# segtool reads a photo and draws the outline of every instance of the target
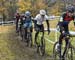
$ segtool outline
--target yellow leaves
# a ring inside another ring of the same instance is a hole
[[[0,7],[0,12],[2,12],[7,8]]]
[[[37,0],[36,7],[38,9],[45,9],[47,7],[43,1],[44,0]]]
[[[5,2],[6,7],[9,7],[11,5],[8,1],[6,4]]]
[[[60,10],[60,7],[57,3],[50,9],[51,13],[51,14],[56,15],[60,15],[59,8]]]
[[[22,0],[17,3],[17,4],[19,8],[19,11],[23,12],[29,9],[30,9],[31,3],[28,1],[26,1]]]

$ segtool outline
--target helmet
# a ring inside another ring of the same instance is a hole
[[[68,12],[73,13],[74,13],[75,9],[74,6],[68,6],[67,9]]]
[[[28,16],[31,16],[31,13],[28,11],[26,11],[25,14],[26,18]]]
[[[46,11],[44,10],[40,10],[40,14],[42,15],[46,15]]]

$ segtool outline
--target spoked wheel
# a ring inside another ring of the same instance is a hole
[[[39,48],[39,52],[41,56],[44,56],[45,52],[45,39],[41,39],[41,43]]]
[[[59,60],[60,58],[59,52],[57,48],[59,43],[57,41],[54,45],[53,50],[53,60]]]

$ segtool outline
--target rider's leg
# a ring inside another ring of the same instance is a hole
[[[27,28],[24,28],[25,32],[25,39],[27,39]]]
[[[65,44],[65,49],[63,55],[64,58],[67,48],[68,44],[69,40],[68,42],[69,39],[68,38],[65,38],[66,46]],[[66,34],[69,34],[69,30],[68,25],[63,26],[66,28],[64,28],[65,30],[65,35],[64,33],[65,37],[66,37]]]
[[[22,25],[20,24],[19,30],[21,35],[22,35]]]
[[[59,47],[60,59],[62,57],[61,52],[61,48],[63,36],[62,33],[59,38]]]
[[[16,32],[18,32],[18,20],[16,20]]]
[[[42,41],[44,37],[44,26],[42,24],[41,28],[42,32],[42,39],[41,37]],[[43,40],[42,43],[43,45]]]
[[[68,25],[63,26],[66,28],[64,28],[66,33],[69,33],[69,29]]]
[[[32,38],[33,26],[30,27],[31,37],[31,47],[33,44]]]
[[[35,36],[35,42],[37,45],[37,39],[39,32],[40,31],[36,31]]]
[[[23,29],[23,24],[21,24],[20,30],[21,34],[21,37],[23,37],[23,32],[24,34]]]
[[[66,46],[65,44],[65,49],[63,55],[64,58],[66,53],[66,52],[69,42],[70,41],[66,38],[65,37]]]
[[[36,25],[35,31],[36,29],[35,38],[35,44],[37,44],[37,39],[39,32],[40,28],[39,25]]]

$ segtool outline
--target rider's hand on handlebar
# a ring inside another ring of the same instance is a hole
[[[50,34],[50,30],[48,28],[48,36]]]

